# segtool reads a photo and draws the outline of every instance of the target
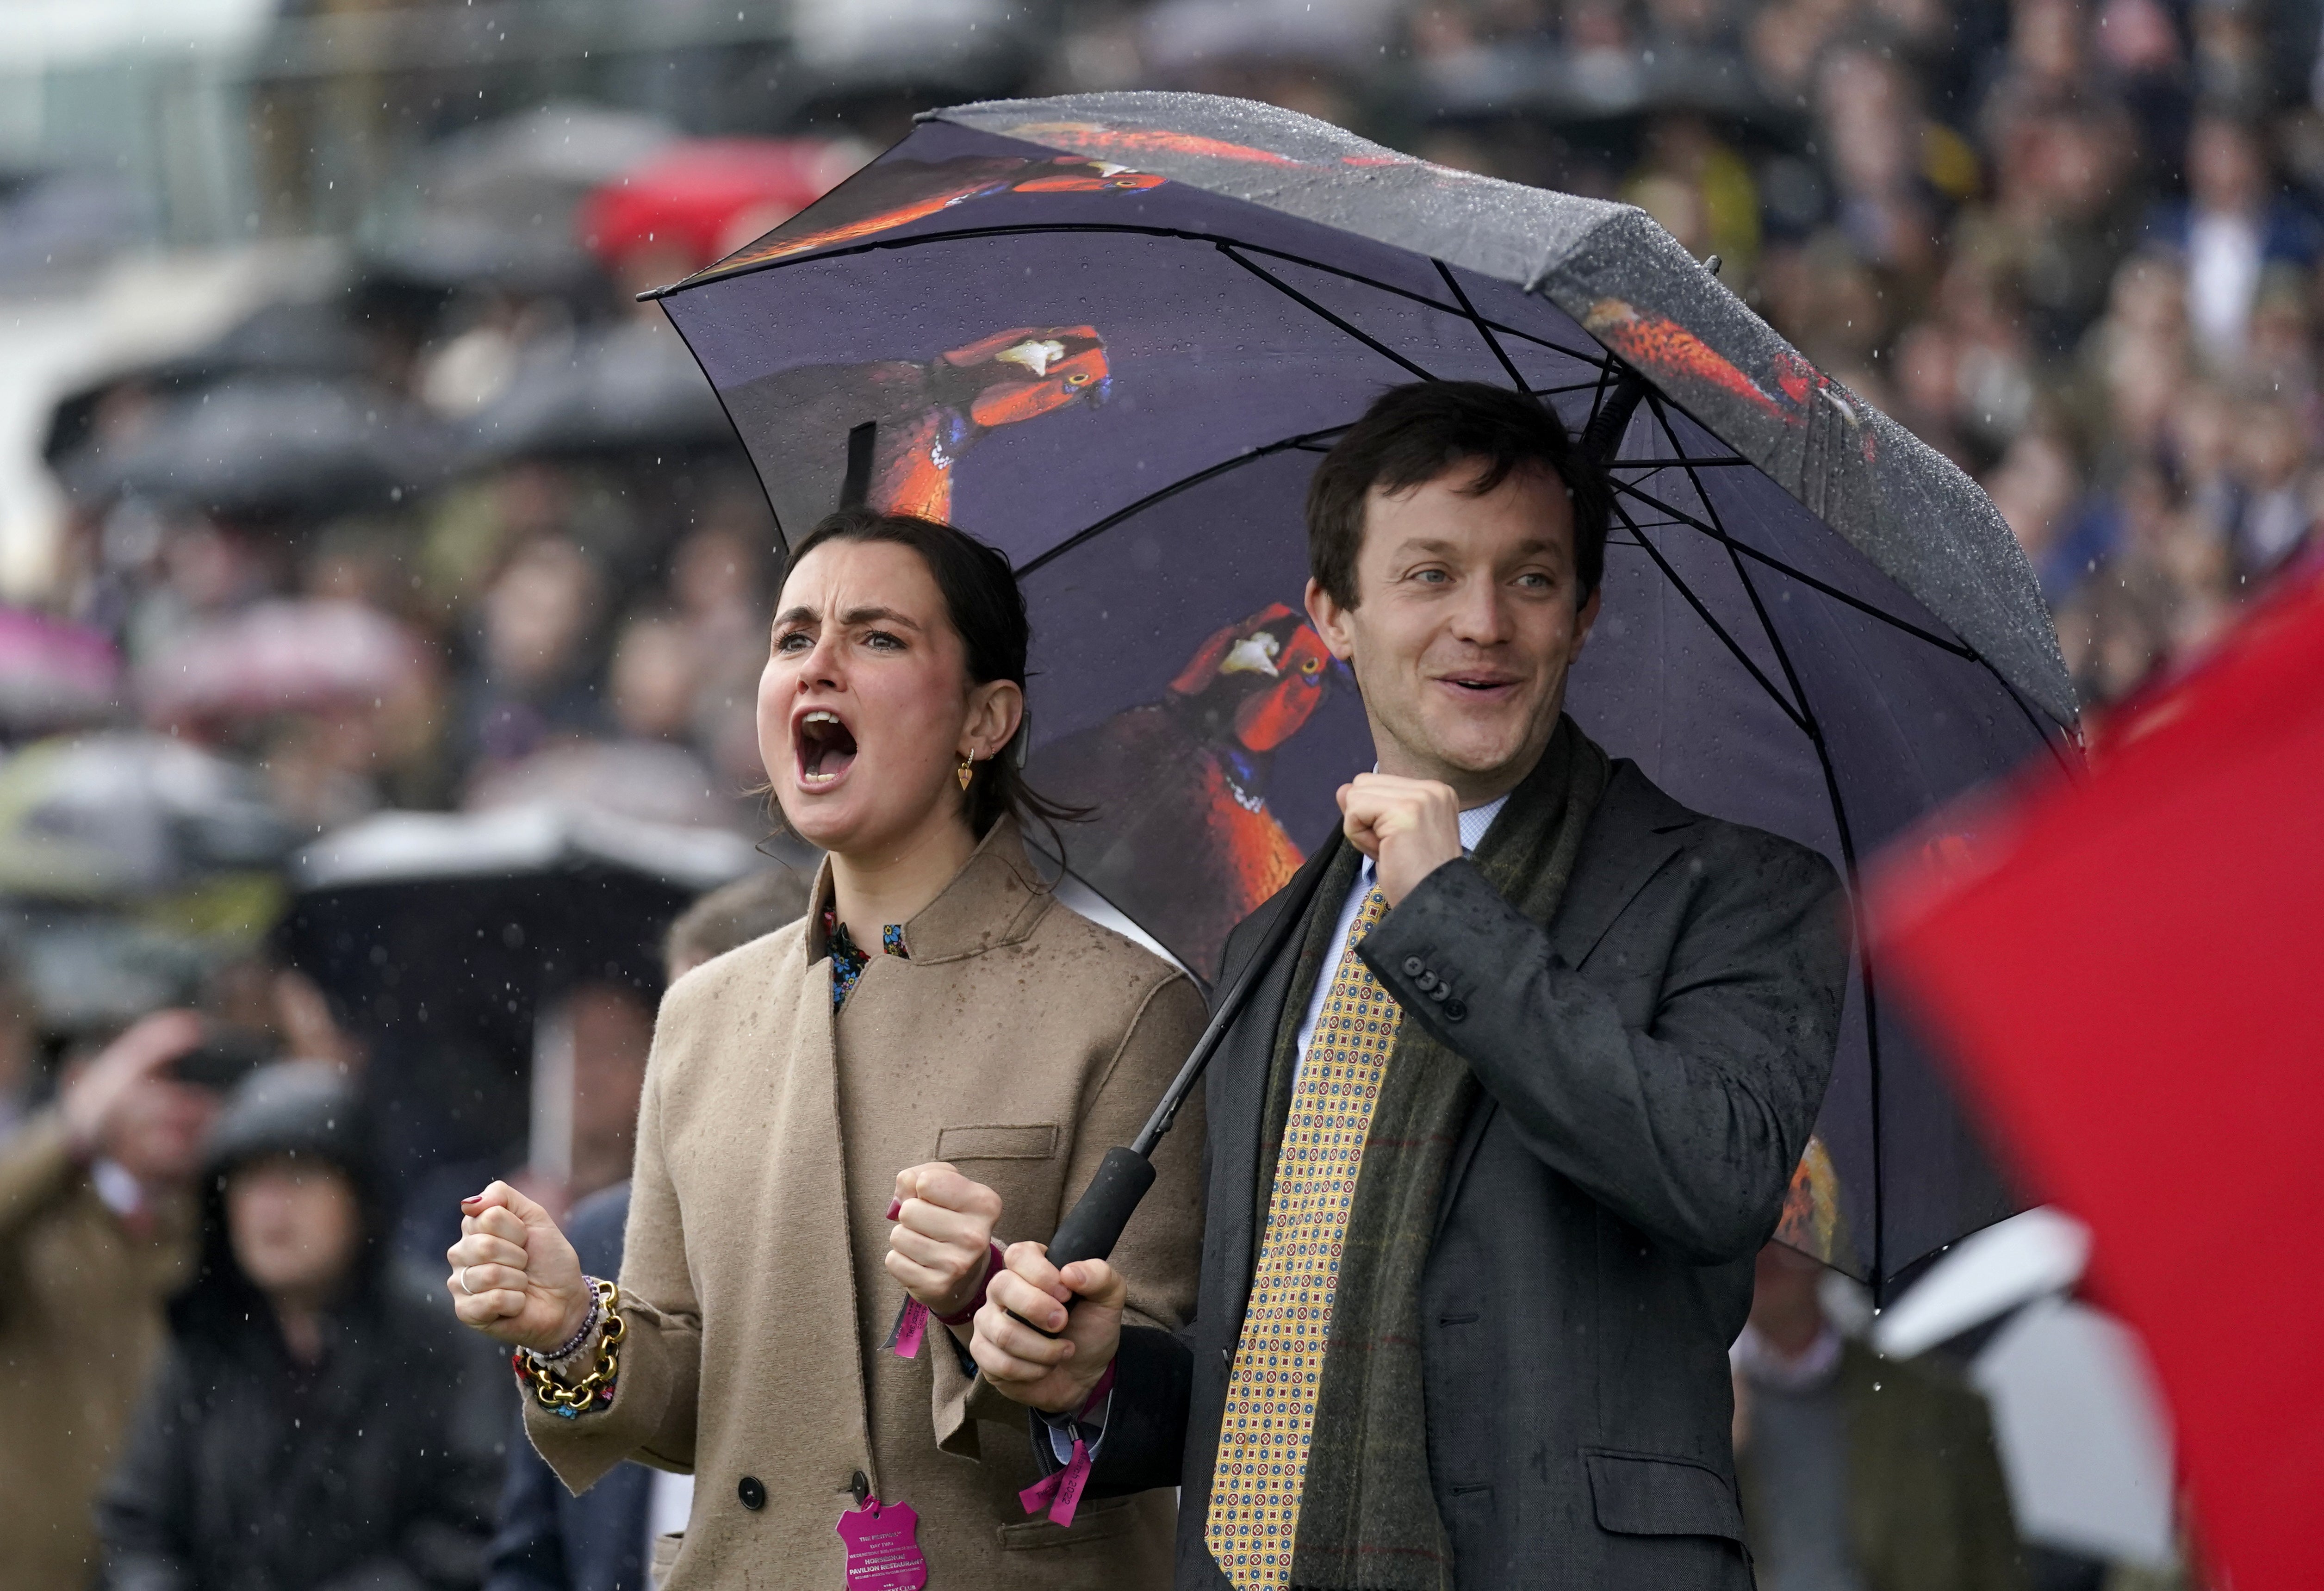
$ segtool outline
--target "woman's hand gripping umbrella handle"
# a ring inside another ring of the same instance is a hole
[[[1047,1258],[1059,1269],[1074,1261],[1108,1258],[1156,1175],[1150,1157],[1168,1131],[1226,1034],[1303,920],[1337,846],[1337,830],[1332,841],[1322,846],[1294,878],[1253,957],[1217,1005],[1208,1025],[1132,1145],[1110,1148],[1093,1179],[1059,1225],[1047,1248]]]

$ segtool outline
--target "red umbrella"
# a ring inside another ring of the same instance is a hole
[[[2096,1285],[2144,1333],[2172,1403],[2206,1545],[2239,1591],[2324,1585],[2324,1540],[2308,1511],[2324,1492],[2324,1268],[2315,1259],[2324,1134],[2324,1024],[2319,1024],[2319,907],[2324,905],[2324,569],[2260,607],[2211,659],[2122,719],[2083,782],[2031,791],[1987,837],[1926,847],[1880,881],[1872,901],[1894,976],[1954,1053],[2000,1133],[2041,1190],[2094,1226]]]
[[[685,253],[697,269],[770,229],[827,192],[862,162],[844,147],[821,139],[692,139],[673,143],[636,169],[593,191],[580,208],[576,223],[587,247],[611,264],[649,246]]]

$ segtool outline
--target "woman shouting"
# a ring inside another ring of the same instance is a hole
[[[589,1278],[546,1212],[502,1182],[466,1202],[449,1284],[461,1319],[512,1346],[535,1446],[576,1491],[628,1457],[697,1476],[683,1542],[658,1546],[670,1587],[1009,1586],[1030,1577],[1129,1587],[1167,1585],[1174,1504],[1161,1491],[1028,1515],[1018,1494],[1038,1482],[1019,1408],[988,1393],[963,1347],[1000,1239],[1045,1236],[1111,1145],[1129,1141],[1199,1032],[1204,1007],[1192,983],[1157,957],[1060,906],[1026,856],[1020,823],[1057,813],[1027,789],[1017,766],[1028,634],[1023,599],[1004,558],[954,529],[925,521],[849,510],[823,522],[796,549],[783,584],[756,710],[766,772],[788,827],[829,854],[806,919],[689,973],[666,996],[644,1086],[626,1250],[619,1280]],[[1132,1312],[1172,1327],[1192,1308],[1201,1224],[1197,1129],[1176,1133],[1114,1262],[1132,1281]]]

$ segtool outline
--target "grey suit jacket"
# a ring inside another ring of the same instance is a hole
[[[1470,1062],[1482,1088],[1447,1174],[1422,1302],[1428,1442],[1435,1501],[1454,1548],[1458,1586],[1749,1591],[1729,1433],[1731,1397],[1726,1353],[1750,1306],[1754,1253],[1771,1234],[1830,1078],[1847,964],[1848,935],[1838,879],[1823,858],[1794,843],[1684,809],[1627,762],[1617,763],[1557,915],[1545,930],[1510,908],[1465,860],[1440,867],[1381,921],[1361,953],[1407,1013]],[[1183,1331],[1127,1330],[1092,1494],[1181,1485],[1176,1583],[1182,1591],[1225,1586],[1203,1537],[1228,1368],[1244,1315],[1259,1235],[1253,1215],[1269,1050],[1287,1002],[1305,1000],[1285,954],[1227,1038],[1208,1074],[1208,1214],[1197,1318]],[[1270,902],[1231,938],[1221,987],[1248,961]],[[1327,889],[1308,910],[1335,914],[1342,901]],[[1307,865],[1330,868],[1334,845]]]

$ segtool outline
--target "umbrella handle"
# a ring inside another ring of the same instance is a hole
[[[1055,1232],[1047,1248],[1047,1257],[1060,1269],[1078,1260],[1108,1258],[1132,1215],[1157,1176],[1151,1161],[1133,1148],[1115,1146],[1108,1150],[1095,1175]],[[1058,1337],[1010,1309],[1010,1317],[1046,1337]]]
[[[1157,1174],[1151,1161],[1133,1149],[1117,1145],[1108,1150],[1093,1180],[1056,1229],[1047,1246],[1047,1258],[1059,1267],[1084,1259],[1107,1259]]]

